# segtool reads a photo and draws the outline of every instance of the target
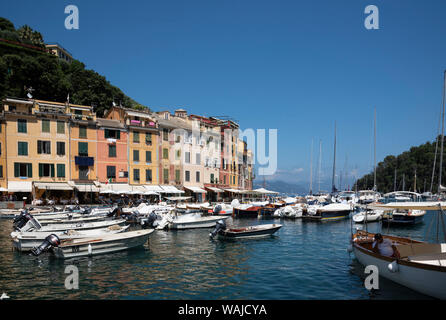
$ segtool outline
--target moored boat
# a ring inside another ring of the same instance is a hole
[[[220,220],[229,218],[229,216],[201,216],[201,214],[188,214],[176,217],[169,222],[169,229],[182,229],[205,228],[210,228],[215,226],[216,222]]]
[[[216,236],[220,239],[239,239],[252,238],[267,237],[272,235],[280,229],[283,226],[279,224],[267,224],[235,228],[226,228],[226,224],[223,220],[217,221],[216,227],[214,231],[209,234],[212,239]]]

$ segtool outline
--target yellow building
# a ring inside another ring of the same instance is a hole
[[[56,186],[55,190],[68,190],[73,189],[66,183],[69,179],[69,163],[68,159],[69,131],[69,116],[66,112],[67,108],[65,104],[36,100],[7,99],[3,100],[3,106],[5,126],[5,135],[9,138],[5,141],[6,161],[6,173],[9,192],[34,192],[34,186],[37,190],[36,198],[52,186]]]
[[[158,136],[158,126],[157,122],[149,111],[136,110],[122,107],[114,106],[108,110],[104,117],[107,119],[118,120],[124,123],[128,132],[127,155],[129,166],[128,179],[130,185],[146,185],[159,184],[158,177],[158,158],[157,154]]]

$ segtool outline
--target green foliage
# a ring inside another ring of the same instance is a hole
[[[428,142],[420,146],[409,148],[411,149],[397,156],[389,155],[382,162],[378,163],[376,171],[377,183],[377,190],[384,193],[403,190],[403,175],[404,177],[404,187],[405,191],[410,191],[423,192],[430,191],[435,154],[436,141],[432,142]],[[358,190],[373,189],[374,172],[371,172],[356,181]],[[438,190],[438,170],[440,155],[440,145],[438,145],[438,149],[432,189],[433,194]],[[446,183],[446,170],[443,165],[442,174],[442,178]],[[415,188],[415,170],[416,172],[416,191]],[[395,175],[396,168],[396,182],[394,187]],[[441,142],[441,137],[438,137],[438,141]],[[446,162],[446,156],[442,157]]]
[[[36,90],[32,93],[35,99],[39,99],[52,101],[65,102],[69,93],[70,103],[94,106],[98,116],[102,116],[107,109],[112,106],[113,101],[126,107],[142,109],[146,108],[125,95],[120,89],[112,85],[102,76],[92,70],[87,70],[82,62],[75,60],[70,64],[60,60],[55,56],[45,52],[24,47],[15,44],[0,42],[0,100],[8,96],[20,98],[26,98],[25,87],[31,87]],[[0,38],[3,34],[8,36],[6,39],[26,44],[31,44],[35,46],[44,47],[43,38],[41,34],[33,30],[28,26],[24,26],[15,31],[13,25],[8,23],[8,19],[0,18]]]

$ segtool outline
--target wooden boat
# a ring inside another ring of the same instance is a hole
[[[267,237],[272,235],[280,229],[283,226],[279,224],[262,224],[264,225],[259,225],[246,227],[242,228],[233,228],[221,230],[218,231],[217,235],[219,239],[239,239],[252,238]]]
[[[251,206],[247,207],[241,206],[237,208],[234,208],[233,210],[233,214],[239,218],[250,217],[257,217],[259,213],[257,212],[263,207],[259,206]]]
[[[228,216],[208,216],[204,217],[199,214],[189,214],[185,215],[179,216],[170,221],[169,226],[170,229],[181,229],[204,228],[209,228],[214,227],[217,221],[222,220],[229,218]]]
[[[352,245],[351,249],[359,262],[364,266],[373,265],[377,267],[379,271],[379,275],[397,283],[426,295],[441,299],[446,299],[446,243],[434,244],[417,241],[401,237],[387,236],[383,235],[383,238],[394,242],[401,258],[395,258],[383,256],[372,251],[372,246],[374,234],[363,231],[359,231],[352,236]]]
[[[56,234],[60,240],[73,239],[83,238],[96,236],[100,236],[112,234],[119,233],[126,231],[130,226],[124,226],[115,225],[105,228],[86,230],[67,230],[63,232],[12,232],[11,235],[13,246],[16,250],[24,252],[29,251],[38,246],[51,234]]]
[[[61,240],[59,245],[51,250],[55,257],[63,259],[96,255],[121,251],[135,247],[144,245],[147,241],[150,234],[154,232],[153,228],[152,229],[140,230],[120,233],[98,237],[85,238]]]

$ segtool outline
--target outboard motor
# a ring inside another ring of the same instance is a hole
[[[141,220],[141,223],[143,228],[147,228],[149,227],[154,228],[156,226],[155,223],[157,219],[157,215],[153,212],[152,212],[148,215],[147,219]]]
[[[111,210],[107,213],[107,217],[112,217],[116,215],[118,213],[119,207],[113,207],[112,210]]]
[[[25,209],[21,211],[20,215],[15,218],[14,217],[13,225],[14,229],[18,231],[24,226],[32,219],[33,219],[32,215],[28,212],[29,211]]]
[[[221,230],[225,230],[226,229],[226,225],[224,220],[220,220],[216,222],[216,226],[214,230],[209,234],[209,235],[212,240]]]
[[[219,205],[216,205],[214,208],[213,212],[216,214],[218,214],[221,210],[222,212],[222,207],[219,203]]]
[[[38,256],[44,252],[48,252],[51,248],[56,247],[60,245],[60,239],[54,234],[50,234],[52,235],[47,236],[41,245],[32,249],[31,254],[35,256]]]

